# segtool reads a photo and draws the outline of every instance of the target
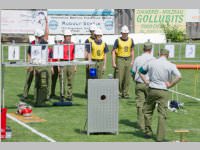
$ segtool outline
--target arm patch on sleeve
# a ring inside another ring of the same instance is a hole
[[[146,72],[141,66],[139,69],[139,72],[143,74],[147,74],[147,70]]]

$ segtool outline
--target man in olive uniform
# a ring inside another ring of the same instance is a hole
[[[86,50],[85,54],[86,52],[85,57],[85,59],[90,61],[91,60],[91,56],[90,58],[89,54],[91,51],[91,44],[93,40],[94,42],[95,37],[94,33],[97,28],[93,23],[89,28],[91,36],[90,34],[90,36],[87,40],[86,38],[85,44],[87,44],[85,46]],[[86,96],[87,94],[88,86],[89,72],[89,65],[86,65],[86,76],[85,91]]]
[[[130,77],[130,69],[134,62],[134,43],[132,38],[128,37],[129,30],[127,26],[123,26],[121,30],[121,32],[122,36],[120,38],[116,39],[113,47],[112,54],[112,65],[115,70],[116,68],[118,72],[119,86],[119,96],[123,98],[129,98],[129,92],[128,94],[129,89]],[[116,57],[117,55],[117,59]]]
[[[36,29],[34,34],[35,38],[35,40],[31,42],[31,45],[40,44],[47,44],[48,36],[48,21],[46,16],[45,20],[46,18],[45,34],[44,31],[40,29]],[[24,89],[23,93],[22,100],[27,100],[29,91],[34,75],[34,67],[28,67],[27,70],[26,80],[25,82]],[[29,46],[28,51],[28,62],[30,62],[31,58],[31,46]]]
[[[135,86],[135,93],[136,97],[135,98],[136,102],[137,114],[137,122],[140,129],[140,130],[144,132],[145,127],[144,122],[144,116],[143,109],[144,103],[147,97],[147,91],[148,87],[145,85],[143,81],[140,77],[138,73],[139,68],[146,64],[155,59],[151,54],[152,48],[152,43],[148,42],[146,42],[145,44],[144,42],[144,47],[143,49],[144,53],[140,56],[136,57],[134,64],[131,70],[132,75],[134,80],[135,80],[136,85]],[[146,74],[146,78],[148,78],[148,74]]]
[[[180,81],[181,77],[181,75],[175,64],[173,64],[167,60],[169,56],[169,51],[165,49],[161,49],[160,52],[160,57],[157,59],[151,61],[143,66],[139,69],[139,73],[141,77],[145,84],[149,85],[147,101],[146,99],[144,106],[145,127],[145,137],[148,138],[152,137],[153,133],[151,126],[153,113],[157,103],[158,119],[158,124],[157,129],[156,140],[159,142],[165,141],[165,133],[167,113],[167,103],[169,98],[169,94],[167,89],[172,87]],[[144,76],[147,72],[148,74],[149,79],[148,79]]]
[[[109,51],[107,44],[103,41],[102,40],[103,33],[101,29],[96,29],[94,33],[95,34],[95,38],[93,42],[92,40],[91,47],[91,52],[88,51],[88,54],[90,58],[91,56],[91,60],[95,62],[95,65],[91,65],[92,68],[96,68],[97,72],[97,79],[102,79],[103,77],[104,72],[106,68],[107,58],[107,54]]]
[[[76,66],[74,65],[67,65],[69,66],[64,66],[63,74],[63,78],[62,79],[64,82],[59,85],[63,85],[63,87],[61,91],[61,100],[72,101],[73,91],[73,82],[76,70]],[[65,30],[64,33],[64,43],[63,41],[64,47],[64,59],[60,60],[63,61],[73,61],[74,59],[75,49],[75,45],[71,40],[71,38],[72,34],[70,30]],[[67,91],[65,90],[67,87]],[[63,92],[65,93],[62,93]]]
[[[56,94],[55,96],[56,83],[59,76],[59,80],[61,84],[61,68],[60,66],[53,66],[51,69],[51,75],[52,73],[51,78],[52,76],[51,80],[52,78],[51,91],[50,98],[55,98]],[[55,44],[60,45],[58,44],[62,44],[63,38],[64,37],[60,35],[56,35],[55,38]],[[51,55],[50,62],[56,62],[60,59],[54,59],[53,56],[53,48],[50,53]],[[63,91],[62,90],[61,85],[60,86],[60,91]],[[61,96],[61,92],[60,92],[60,96]]]

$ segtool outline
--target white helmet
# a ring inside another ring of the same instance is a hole
[[[103,35],[103,33],[101,29],[97,28],[94,33],[96,35]]]
[[[65,30],[64,33],[64,35],[72,35],[71,31],[69,30]]]
[[[92,24],[89,28],[90,31],[95,31],[97,29],[96,25]]]
[[[39,37],[44,36],[44,31],[40,29],[36,29],[34,35],[35,36]]]
[[[55,37],[55,41],[63,41],[63,36],[59,35],[56,35]]]
[[[129,33],[129,30],[127,26],[125,24],[121,29],[121,33]]]

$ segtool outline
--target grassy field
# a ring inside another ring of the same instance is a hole
[[[78,70],[75,76],[73,106],[65,107],[52,107],[49,101],[49,107],[34,107],[32,113],[48,121],[40,123],[27,123],[32,127],[59,142],[98,142],[154,142],[154,139],[144,139],[142,134],[137,130],[136,123],[136,109],[134,89],[135,83],[130,79],[131,84],[130,89],[130,99],[119,99],[119,135],[114,135],[106,134],[92,135],[88,136],[84,127],[87,116],[87,100],[84,94],[85,80],[85,66],[78,66]],[[179,140],[179,135],[174,133],[174,129],[189,129],[190,131],[186,136],[186,140],[194,142],[200,142],[200,126],[199,128],[200,121],[198,116],[200,116],[200,102],[187,98],[179,96],[179,100],[184,103],[184,109],[177,112],[177,113],[169,111],[167,123],[167,139],[171,141]],[[26,73],[25,68],[6,68],[5,73],[5,105],[8,109],[8,112],[16,112],[16,103],[18,103],[22,94]],[[183,77],[182,81],[178,85],[178,91],[200,98],[200,93],[198,89],[200,88],[200,71],[194,70],[181,70]],[[46,140],[34,134],[28,130],[9,119],[7,119],[7,125],[11,127],[12,131],[12,138],[4,140],[6,142],[45,142]],[[113,73],[113,70],[111,66],[111,56],[109,52],[108,59],[107,69],[104,77],[107,78],[108,73]],[[157,113],[155,110],[152,126],[155,134],[157,123]],[[33,100],[33,87],[34,83],[33,82],[29,94],[30,94],[29,98]],[[59,85],[57,82],[56,94],[59,95]],[[194,79],[198,75],[197,87],[196,88]],[[197,89],[196,93],[194,89]]]

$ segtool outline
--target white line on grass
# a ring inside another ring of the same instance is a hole
[[[168,91],[181,95],[195,100],[198,101],[200,101],[200,98],[193,97],[189,95],[182,93],[169,89],[168,90]]]
[[[24,127],[28,129],[34,133],[47,140],[51,142],[56,142],[56,141],[42,133],[39,132],[35,129],[22,122],[14,117],[8,114],[7,113],[7,117],[14,121],[18,123]]]

